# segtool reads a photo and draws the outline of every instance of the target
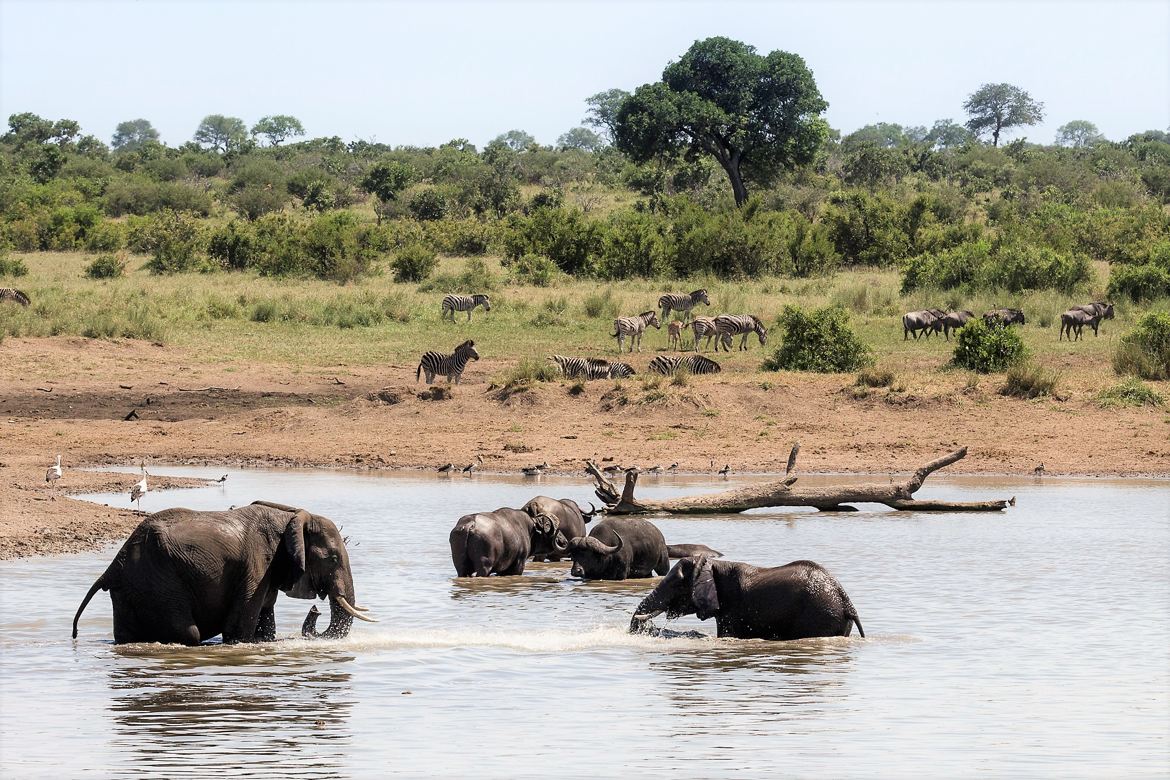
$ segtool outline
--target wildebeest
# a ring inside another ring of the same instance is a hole
[[[998,308],[984,313],[982,317],[985,323],[1006,326],[1014,324],[1025,325],[1025,315],[1021,310],[1012,308]]]
[[[973,312],[966,310],[960,310],[958,311],[949,311],[937,321],[935,330],[942,329],[945,337],[949,342],[950,331],[956,331],[966,325],[974,316]]]
[[[936,324],[942,313],[938,310],[921,310],[907,313],[903,315],[902,320],[905,341],[911,333],[917,341],[919,333],[923,332],[927,338],[940,327]]]
[[[1113,304],[1089,304],[1084,306],[1074,307],[1061,314],[1061,323],[1059,340],[1066,335],[1072,340],[1075,330],[1075,340],[1080,340],[1084,326],[1089,325],[1094,330],[1094,336],[1098,335],[1098,330],[1101,319],[1113,319]],[[1094,308],[1101,305],[1100,309]]]

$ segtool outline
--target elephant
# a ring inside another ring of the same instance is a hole
[[[669,568],[669,558],[686,557],[695,552],[705,552],[720,558],[721,554],[703,545],[667,545],[661,531],[650,522],[639,518],[608,518],[593,529],[589,536],[570,540],[569,554],[573,561],[571,576],[589,579],[619,580],[650,577],[655,573],[666,574]]]
[[[276,638],[274,606],[279,591],[298,599],[330,598],[331,619],[325,637],[347,637],[354,617],[375,623],[357,603],[345,540],[332,520],[292,506],[260,501],[229,511],[197,511],[181,508],[166,509],[148,516],[135,529],[107,569],[89,589],[74,618],[72,635],[76,639],[78,619],[98,589],[109,591],[113,605],[114,643],[153,642],[197,645],[219,634],[225,643],[272,641]]]
[[[861,638],[865,635],[856,610],[840,583],[824,568],[812,561],[799,560],[780,567],[763,568],[740,562],[713,560],[707,555],[681,559],[637,607],[630,624],[630,633],[653,632],[647,621],[664,612],[668,618],[694,613],[702,620],[715,617],[718,637],[788,640],[816,637],[849,636],[855,623]]]
[[[537,496],[523,506],[521,510],[533,517],[540,514],[546,514],[558,520],[560,531],[570,543],[574,538],[583,537],[587,534],[586,524],[592,521],[598,510],[590,502],[591,512],[584,512],[576,502],[571,499],[555,499],[544,496]],[[559,562],[564,556],[563,552],[552,550],[543,555],[537,555],[533,558]]]
[[[555,517],[545,514],[530,515],[523,511],[511,508],[501,508],[491,512],[476,513],[462,516],[450,533],[449,538],[453,563],[458,577],[487,576],[493,573],[504,575],[523,575],[526,560],[535,555],[542,555],[555,551],[564,553],[569,544],[559,527],[559,522]]]

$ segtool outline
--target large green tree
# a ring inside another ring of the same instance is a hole
[[[1086,148],[1094,146],[1105,139],[1094,123],[1086,120],[1073,120],[1058,128],[1056,139],[1057,145],[1074,148]]]
[[[613,88],[593,95],[586,99],[586,103],[589,107],[583,123],[602,130],[611,141],[615,136],[617,121],[617,117],[623,103],[631,94],[621,89]]]
[[[140,148],[149,142],[158,142],[160,136],[158,132],[148,120],[141,118],[122,122],[117,125],[112,138],[112,149],[119,151],[132,151]]]
[[[969,117],[967,127],[977,136],[991,132],[993,146],[997,146],[1002,132],[1015,127],[1034,125],[1044,120],[1043,103],[1036,101],[1021,88],[1005,83],[983,85],[966,100],[963,106]]]
[[[220,152],[227,152],[233,150],[247,139],[247,127],[241,119],[217,114],[207,116],[202,120],[193,137],[195,142],[210,149]]]
[[[305,136],[305,131],[301,122],[295,117],[288,115],[275,115],[261,118],[252,128],[251,132],[253,136],[262,136],[266,138],[270,146],[276,146],[291,137]]]
[[[710,154],[727,173],[738,206],[748,198],[746,182],[765,183],[782,170],[809,162],[828,134],[828,125],[821,116],[827,107],[804,60],[797,55],[779,50],[762,57],[753,47],[721,36],[696,42],[679,60],[667,66],[660,82],[643,85],[622,103],[617,119],[615,141],[618,148],[639,163],[658,157],[692,159]]]
[[[592,152],[596,151],[604,146],[604,141],[596,132],[584,127],[575,127],[563,134],[558,139],[557,144],[560,149],[577,149]]]

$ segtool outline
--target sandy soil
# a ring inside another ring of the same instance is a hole
[[[878,389],[859,399],[851,391],[854,376],[743,373],[691,379],[687,385],[593,382],[575,397],[566,381],[511,394],[487,382],[504,364],[480,360],[447,400],[422,400],[412,366],[328,366],[320,368],[211,364],[178,349],[139,342],[9,338],[0,344],[0,558],[88,549],[125,535],[142,517],[128,507],[103,507],[67,498],[68,492],[129,491],[137,476],[80,471],[83,466],[182,463],[234,466],[321,466],[355,469],[432,469],[446,461],[462,466],[482,457],[482,471],[513,471],[545,461],[553,472],[580,473],[584,458],[646,466],[678,462],[682,471],[709,472],[728,463],[734,471],[782,471],[792,442],[800,440],[802,471],[903,472],[961,445],[971,453],[946,473],[1030,473],[1042,462],[1047,474],[1170,475],[1170,415],[1158,408],[1103,410],[1092,399],[1105,377],[1069,365],[1064,400],[1023,401],[998,395],[999,378],[987,378],[968,389],[965,375],[909,366],[899,375],[900,391]],[[57,453],[63,454],[65,477],[55,486],[46,486],[43,475]],[[165,469],[154,467],[153,487],[178,486],[199,481],[165,478]]]

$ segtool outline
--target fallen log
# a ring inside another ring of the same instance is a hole
[[[855,503],[878,503],[902,511],[999,511],[1015,504],[1015,499],[965,502],[917,500],[913,497],[930,474],[965,457],[968,451],[965,447],[921,466],[900,484],[891,478],[882,483],[835,484],[803,487],[797,486],[796,459],[800,447],[799,443],[792,448],[785,477],[779,480],[740,487],[717,493],[660,500],[639,500],[634,495],[638,474],[637,469],[627,470],[625,483],[621,491],[590,461],[586,461],[586,470],[596,481],[595,493],[606,505],[606,514],[613,515],[649,513],[683,514],[737,513],[755,508],[797,506],[808,506],[823,511],[856,511]]]

